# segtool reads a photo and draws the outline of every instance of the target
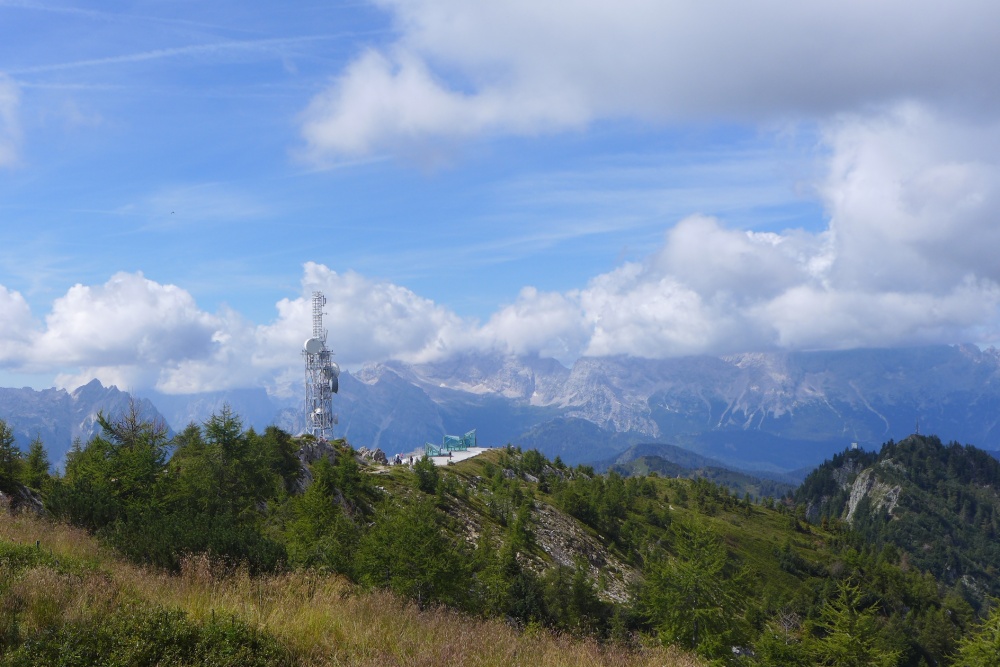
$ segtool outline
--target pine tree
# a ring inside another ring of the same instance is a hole
[[[9,490],[14,483],[19,479],[22,465],[22,453],[16,445],[13,429],[4,420],[0,419],[0,489]]]
[[[24,467],[22,473],[22,480],[25,485],[31,488],[38,490],[42,488],[44,482],[50,478],[49,472],[50,464],[43,444],[40,437],[36,436],[29,446],[29,450],[24,462]]]
[[[57,481],[47,495],[46,505],[54,515],[91,530],[96,530],[130,517],[155,511],[162,498],[161,490],[167,450],[167,427],[162,421],[145,419],[136,403],[132,401],[121,415],[111,417],[99,412],[97,419],[102,428],[102,434],[93,438],[82,448],[75,443],[66,460],[65,475]]]
[[[845,580],[838,587],[837,594],[826,602],[821,612],[817,626],[821,636],[811,639],[807,648],[815,665],[838,667],[892,667],[898,664],[899,652],[888,648],[883,640],[876,607],[863,605],[863,595],[859,586]]]
[[[379,509],[374,525],[361,540],[356,553],[356,566],[360,581],[368,586],[387,587],[399,594],[412,599],[420,606],[437,603],[459,605],[468,604],[467,593],[471,586],[467,565],[469,557],[462,545],[453,541],[442,529],[440,523],[442,519],[429,498],[398,509],[388,501]]]
[[[697,523],[674,522],[673,528],[676,538],[674,545],[677,555],[650,569],[645,596],[647,613],[664,643],[678,645],[710,658],[718,658],[731,654],[731,648],[745,641],[744,603],[747,598],[745,587],[746,573],[734,567],[721,540],[707,528]]]
[[[292,517],[286,528],[286,546],[290,562],[294,565],[305,566],[324,566],[350,576],[353,569],[352,556],[358,540],[359,531],[345,514],[342,507],[335,502],[337,495],[343,496],[335,485],[338,471],[325,456],[312,465],[313,480],[302,495],[289,499],[289,506]]]
[[[955,662],[953,663],[955,667],[993,667],[1000,662],[1000,600],[993,600],[993,610],[981,625],[972,633],[968,635],[961,640]]]
[[[439,473],[435,464],[432,459],[425,454],[419,461],[414,464],[414,471],[416,474],[417,485],[420,490],[431,495],[436,492],[439,479]]]

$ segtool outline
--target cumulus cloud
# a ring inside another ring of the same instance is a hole
[[[35,327],[30,308],[22,295],[18,292],[10,290],[0,284],[0,321],[3,325],[0,329],[0,365],[14,365],[23,359],[29,347]]]
[[[1000,277],[994,255],[1000,236],[997,214],[1000,192],[1000,125],[980,122],[972,126],[908,102],[877,116],[841,117],[826,128],[825,140],[830,150],[829,169],[819,189],[830,217],[828,228],[815,233],[798,230],[763,234],[726,228],[720,221],[696,216],[683,220],[666,233],[663,247],[642,266],[602,276],[583,291],[581,306],[595,326],[587,353],[618,353],[660,356],[689,352],[717,352],[769,348],[840,348],[967,341],[996,343],[1000,313]]]
[[[660,0],[580,1],[569,12],[563,5],[514,0],[479,3],[456,0],[376,0],[393,19],[401,37],[382,50],[367,50],[346,67],[314,101],[304,116],[303,134],[314,156],[354,156],[439,139],[498,133],[526,134],[577,127],[598,119],[627,117],[663,122],[714,119],[751,121],[798,116],[818,118],[908,100],[939,103],[974,113],[994,114],[1000,89],[1000,72],[990,65],[1000,59],[1000,47],[991,30],[1000,20],[1000,6],[988,0],[965,2],[961,10],[931,1],[878,0],[864,3],[828,0],[806,3],[781,0],[723,5]]]
[[[0,72],[0,168],[16,164],[18,160],[21,137],[21,130],[19,117],[20,97],[20,91],[15,82]]]
[[[808,267],[803,265],[802,256],[815,251],[815,240],[787,234],[743,232],[724,228],[717,220],[700,216],[693,216],[682,221],[669,231],[664,245],[654,258],[651,267],[658,274],[675,276],[700,294],[713,295],[724,293],[739,301],[754,300],[776,296],[792,285],[798,284],[809,277]]]
[[[117,273],[103,285],[94,287],[78,284],[70,288],[67,294],[54,302],[51,313],[46,317],[46,329],[36,345],[38,355],[57,363],[72,364],[83,362],[110,365],[137,363],[159,364],[187,357],[200,357],[208,354],[215,325],[213,318],[200,310],[189,293],[175,285],[162,285],[146,278],[140,273]]]
[[[822,289],[806,285],[794,287],[774,300],[760,304],[756,312],[758,325],[763,329],[773,327],[775,335],[774,346],[788,349],[846,349],[860,347],[890,347],[898,345],[935,344],[972,341],[977,342],[992,342],[996,339],[977,340],[985,326],[994,336],[997,332],[997,317],[1000,313],[1000,289],[993,281],[977,281],[969,279],[942,294],[919,291],[859,291]]]
[[[78,369],[62,371],[57,380],[59,386],[71,386],[97,378],[103,382],[124,387],[147,387],[156,385],[161,377],[179,364],[211,356],[215,345],[213,340],[220,323],[218,318],[200,310],[190,294],[177,286],[160,284],[146,278],[140,273],[117,273],[101,286],[73,285],[64,296],[57,299],[45,319],[45,327],[34,339],[25,365],[30,368]]]
[[[474,332],[472,325],[447,309],[398,285],[370,279],[351,271],[340,273],[310,262],[304,268],[301,295],[280,300],[276,317],[271,323],[253,324],[229,308],[213,314],[201,310],[190,293],[177,286],[160,284],[138,273],[117,273],[101,286],[75,285],[54,302],[42,328],[35,325],[23,296],[0,286],[0,316],[5,324],[0,346],[0,362],[13,369],[55,373],[57,386],[74,388],[96,377],[105,383],[131,388],[154,388],[167,393],[192,393],[229,388],[262,385],[280,393],[301,379],[301,345],[311,332],[311,295],[314,289],[323,291],[327,298],[325,324],[329,330],[329,345],[344,366],[391,358],[417,362],[438,358],[456,349],[467,349]]]
[[[1000,239],[1000,228],[996,218],[1000,203],[1000,121],[963,122],[914,104],[904,104],[876,117],[845,117],[829,124],[826,139],[832,150],[829,173],[820,188],[831,215],[830,227],[836,258],[829,277],[839,285],[878,290],[919,289],[946,293],[969,275],[1000,280],[1000,270],[993,253]]]
[[[392,44],[360,54],[315,98],[303,118],[303,134],[314,159],[410,151],[479,135],[528,134],[579,128],[597,120],[626,118],[663,123],[730,121],[753,124],[790,119],[819,128],[826,171],[815,187],[829,224],[818,231],[796,229],[765,233],[731,228],[725,221],[698,215],[670,222],[661,247],[643,261],[626,264],[567,293],[546,293],[528,287],[481,325],[464,320],[395,286],[379,285],[347,273],[336,278],[383,304],[394,303],[393,290],[402,290],[413,310],[388,308],[366,314],[364,325],[411,317],[421,324],[409,340],[391,325],[379,324],[381,346],[361,337],[363,354],[423,359],[464,347],[550,355],[567,362],[581,354],[628,354],[652,357],[774,348],[834,348],[964,341],[1000,342],[1000,264],[992,257],[1000,242],[1000,119],[997,115],[1000,45],[991,32],[1000,17],[1000,4],[975,0],[958,11],[930,0],[798,3],[781,0],[725,5],[637,0],[616,3],[582,0],[569,12],[558,5],[515,0],[476,4],[454,0],[375,0],[394,19],[399,37]]]
[[[122,386],[183,393],[262,384],[277,393],[290,393],[301,380],[301,347],[311,330],[311,293],[323,291],[330,348],[345,368],[392,358],[418,363],[474,350],[550,356],[569,364],[580,356],[620,354],[652,358],[774,349],[824,349],[964,342],[1000,344],[1000,269],[993,255],[1000,242],[996,213],[1000,194],[1000,124],[979,120],[974,126],[915,103],[903,103],[875,115],[841,115],[823,127],[829,166],[816,189],[828,214],[828,227],[814,231],[798,229],[765,233],[732,228],[723,220],[696,214],[668,225],[659,248],[640,261],[627,262],[567,292],[547,292],[528,286],[484,322],[469,319],[402,286],[315,263],[304,264],[300,291],[279,301],[272,321],[252,324],[233,311],[204,312],[184,288],[157,283],[138,273],[117,273],[101,286],[72,286],[38,324],[21,294],[0,286],[0,363],[9,369],[59,372],[59,384],[72,387],[95,378]]]
[[[563,294],[551,292],[541,292],[532,286],[522,289],[516,301],[503,307],[469,340],[481,347],[516,355],[536,354],[557,359],[565,363],[570,363],[582,353],[587,343],[589,326],[581,309],[578,292]]]
[[[644,271],[637,265],[628,265],[619,270],[595,279],[581,294],[581,306],[592,329],[588,344],[584,351],[588,356],[623,355],[656,358],[703,353],[706,349],[719,348],[732,316],[723,304],[707,299],[674,277]]]
[[[651,357],[768,349],[824,349],[963,342],[996,343],[1000,337],[1000,272],[994,254],[1000,240],[996,211],[1000,210],[1000,124],[979,121],[972,125],[913,103],[902,103],[875,115],[843,115],[825,126],[824,139],[829,154],[828,169],[817,189],[829,216],[829,227],[813,232],[798,229],[769,234],[730,228],[723,221],[698,215],[683,219],[666,231],[662,246],[644,261],[626,264],[567,294],[544,294],[525,289],[516,303],[499,311],[485,326],[479,339],[511,352],[534,351],[565,359],[580,355],[624,354]]]
[[[385,150],[418,152],[433,149],[433,144],[445,140],[469,137],[487,131],[501,130],[523,133],[549,126],[562,127],[580,123],[583,119],[574,106],[555,103],[544,90],[520,103],[527,108],[516,114],[509,113],[510,100],[502,91],[487,90],[469,94],[450,89],[430,71],[423,61],[404,51],[391,56],[370,50],[353,63],[326,91],[313,100],[303,115],[303,134],[315,159],[327,154],[337,156],[359,156],[375,151]]]
[[[288,362],[290,355],[297,356],[311,329],[304,326],[311,323],[311,293],[317,290],[323,292],[326,298],[324,324],[329,333],[328,344],[343,365],[355,365],[368,361],[394,358],[416,362],[437,358],[465,345],[469,334],[469,325],[453,312],[400,286],[388,282],[372,280],[352,271],[339,273],[323,265],[310,262],[304,266],[303,294],[296,299],[285,299],[278,303],[278,317],[274,323],[259,327],[256,335],[258,343],[257,363],[268,365]]]

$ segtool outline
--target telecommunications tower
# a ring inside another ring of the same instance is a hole
[[[325,295],[317,291],[312,293],[312,336],[305,341],[302,354],[305,360],[305,432],[312,434],[322,441],[328,439],[332,434],[332,426],[339,422],[332,409],[332,396],[338,392],[340,368],[338,364],[331,359],[331,352],[326,348],[327,332],[323,327],[323,307],[326,303]]]

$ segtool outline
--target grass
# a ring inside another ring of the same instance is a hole
[[[282,648],[268,664],[380,666],[384,665],[498,667],[525,665],[544,667],[583,665],[623,667],[694,667],[702,664],[696,657],[662,646],[623,647],[537,630],[520,631],[496,620],[478,619],[444,609],[422,610],[386,592],[362,592],[343,578],[310,570],[251,577],[244,569],[227,567],[199,555],[185,560],[179,576],[132,565],[103,550],[88,533],[26,514],[0,520],[0,638],[9,648],[15,633],[22,643],[30,637],[71,637],[72,631],[108,625],[124,633],[141,632],[131,643],[147,641],[151,626],[189,652],[177,664],[198,664],[201,655],[224,656],[217,664],[233,664],[234,642],[259,642],[258,659],[273,655],[272,638]],[[115,653],[119,656],[151,655],[149,665],[176,653],[157,654]],[[121,651],[136,650],[114,637],[108,640]],[[229,627],[241,630],[219,638],[219,632]],[[0,664],[22,664],[9,658]]]

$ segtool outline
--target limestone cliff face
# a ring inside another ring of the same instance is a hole
[[[848,458],[828,472],[840,493],[833,493],[831,487],[826,487],[826,491],[822,496],[806,498],[806,514],[810,521],[818,521],[826,506],[831,502],[843,503],[842,510],[838,510],[840,517],[849,522],[854,521],[859,507],[867,497],[871,512],[878,513],[885,512],[891,519],[903,491],[901,485],[885,480],[887,472],[892,479],[899,479],[899,473],[905,474],[905,470],[890,459],[866,468],[862,460]],[[837,501],[838,495],[842,500]]]
[[[859,505],[864,498],[869,498],[871,508],[874,513],[884,511],[891,517],[898,502],[901,490],[901,485],[892,485],[880,480],[877,474],[878,467],[863,470],[856,478],[852,486],[845,517],[847,521],[852,521]]]

